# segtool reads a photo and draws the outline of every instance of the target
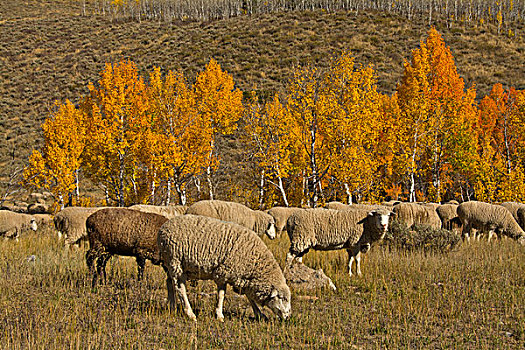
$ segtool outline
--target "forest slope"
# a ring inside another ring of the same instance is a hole
[[[96,15],[82,16],[76,2],[51,1],[31,2],[14,0],[0,3],[0,166],[0,182],[4,183],[16,167],[24,166],[32,149],[40,147],[42,142],[40,125],[49,114],[55,100],[78,102],[80,97],[87,92],[87,83],[97,81],[105,63],[131,58],[143,72],[159,65],[164,69],[182,69],[190,79],[213,57],[231,74],[239,87],[244,91],[255,88],[264,92],[279,91],[290,77],[294,65],[312,63],[321,66],[326,65],[331,54],[348,48],[355,55],[357,63],[364,65],[372,64],[377,72],[379,91],[392,94],[403,71],[403,61],[410,58],[411,52],[426,35],[429,27],[427,21],[409,21],[405,18],[381,13],[327,12],[321,11],[280,13],[238,17],[205,23],[123,22]],[[436,26],[455,57],[457,67],[467,86],[476,85],[478,98],[488,94],[495,82],[525,90],[525,45],[523,36],[508,38],[487,27],[455,26],[448,28],[437,21]],[[234,154],[237,142],[224,142],[230,147],[221,151],[227,156]]]

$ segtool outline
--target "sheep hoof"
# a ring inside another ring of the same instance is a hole
[[[338,290],[337,289],[334,283],[330,280],[329,281],[329,287],[334,291]]]

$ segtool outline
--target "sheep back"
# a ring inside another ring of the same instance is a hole
[[[146,212],[158,214],[164,216],[168,219],[171,219],[177,216],[178,216],[182,215],[179,208],[175,206],[160,206],[156,205],[136,204],[138,205],[133,205],[128,208],[144,212]]]
[[[108,253],[127,256],[133,256],[151,260],[155,264],[160,264],[160,257],[157,245],[157,234],[159,229],[168,219],[162,215],[125,208],[106,208],[97,211],[87,218],[86,224],[90,246],[90,250],[97,250],[101,249]]]
[[[416,203],[401,203],[394,206],[393,211],[397,216],[396,221],[407,226],[408,228],[412,228],[415,224],[424,225],[437,229],[441,228],[442,223],[440,218],[437,213],[433,205],[424,205]]]
[[[185,214],[199,215],[213,218],[238,224],[247,228],[253,231],[259,236],[263,236],[270,225],[275,221],[271,215],[260,211],[255,211],[240,203],[216,200],[204,200],[195,203],[188,208]]]

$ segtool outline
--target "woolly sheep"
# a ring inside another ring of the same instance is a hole
[[[340,202],[334,201],[326,204],[325,207],[327,209],[341,210],[358,209],[374,210],[377,209],[389,209],[388,207],[383,205],[361,204],[354,204],[348,205]]]
[[[157,234],[159,229],[168,219],[162,215],[123,208],[106,208],[95,212],[86,219],[86,226],[90,247],[86,254],[86,263],[93,276],[92,286],[96,286],[97,278],[101,275],[106,279],[105,265],[113,254],[135,257],[138,265],[138,280],[142,280],[146,260],[150,260],[153,264],[160,265],[160,254],[157,245]],[[95,260],[97,264],[97,270],[95,274],[94,266]]]
[[[162,262],[167,274],[168,297],[171,307],[175,308],[174,290],[176,291],[186,314],[192,320],[196,320],[186,293],[186,280],[214,280],[218,289],[218,296],[216,312],[217,318],[222,321],[224,317],[222,309],[227,284],[232,285],[235,292],[246,295],[257,317],[265,317],[257,305],[267,306],[281,318],[286,319],[291,314],[290,291],[283,274],[273,255],[260,238],[250,230],[242,226],[208,217],[188,214],[168,221],[159,229],[158,242]]]
[[[514,218],[523,229],[525,226],[525,222],[521,221],[521,220],[518,215],[518,210],[521,208],[525,208],[525,204],[520,203],[516,202],[504,202],[500,204],[500,205],[504,207],[511,212],[511,213]]]
[[[415,203],[408,203],[404,202],[406,203],[401,203],[393,207],[393,211],[397,214],[396,221],[407,226],[408,228],[412,228],[416,224],[429,226],[429,227],[438,229],[441,228],[442,223],[440,218],[437,213],[433,205],[426,205]]]
[[[280,234],[282,232],[286,225],[287,219],[295,212],[299,210],[303,210],[302,208],[292,207],[274,207],[266,211],[274,218],[275,222],[276,231]]]
[[[482,232],[487,232],[490,239],[495,233],[499,235],[505,235],[518,241],[520,244],[525,245],[525,233],[508,210],[501,206],[477,201],[469,201],[459,205],[457,209],[458,215],[462,223],[463,227],[462,231],[463,237],[469,239],[471,229],[475,229]]]
[[[253,231],[261,237],[265,234],[271,239],[276,238],[275,220],[271,215],[261,211],[253,210],[239,203],[216,200],[204,200],[195,203],[188,208],[185,214],[200,215],[210,217],[239,224]]]
[[[154,205],[136,204],[138,205],[133,205],[129,207],[129,209],[140,210],[138,211],[153,213],[165,216],[166,218],[171,219],[177,216],[178,216],[182,215],[179,208],[175,206],[160,206]]]
[[[38,227],[35,219],[31,215],[4,210],[0,210],[0,237],[3,236],[7,239],[8,238],[13,238],[18,240],[19,236],[27,231],[31,230],[36,231]]]
[[[436,208],[436,211],[442,223],[441,227],[448,230],[454,230],[458,229],[461,224],[458,217],[457,213],[457,209],[458,205],[452,204],[443,204]]]
[[[66,246],[80,243],[80,241],[86,239],[87,235],[86,226],[86,220],[89,216],[102,208],[103,207],[66,207],[56,214],[54,218],[54,224],[60,239],[64,234]]]
[[[370,248],[372,244],[382,239],[388,230],[390,216],[396,215],[389,210],[379,209],[371,211],[363,209],[348,210],[318,209],[307,209],[293,214],[287,221],[287,231],[291,242],[287,258],[286,266],[290,266],[293,260],[297,258],[301,261],[303,255],[307,253],[309,249],[320,250],[327,250],[346,249],[349,256],[348,268],[350,277],[352,275],[352,264],[355,259],[357,275],[361,275],[360,262],[360,253],[366,253]]]

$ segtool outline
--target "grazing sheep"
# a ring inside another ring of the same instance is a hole
[[[489,241],[494,234],[501,235],[505,235],[516,240],[521,244],[525,245],[525,233],[508,210],[500,205],[495,205],[487,203],[475,201],[469,201],[459,205],[457,209],[458,215],[463,225],[462,233],[463,237],[469,239],[471,229],[475,229],[482,232],[487,232]]]
[[[393,211],[397,214],[396,221],[407,226],[408,228],[412,228],[415,225],[423,225],[438,229],[441,228],[442,222],[435,209],[433,204],[428,204],[408,203],[404,202],[394,206]]]
[[[521,220],[518,215],[518,210],[521,208],[525,208],[525,204],[520,203],[516,202],[504,202],[500,204],[500,205],[504,207],[511,212],[511,213],[514,218],[523,229],[525,226],[525,222],[521,221]]]
[[[0,238],[2,235],[5,239],[10,238],[18,239],[20,235],[30,230],[36,231],[38,227],[35,218],[28,214],[18,213],[6,210],[0,210]]]
[[[182,215],[179,208],[175,206],[160,206],[152,205],[139,204],[131,206],[130,205],[129,209],[140,210],[138,211],[153,213],[165,216],[167,219],[171,219],[177,216],[178,216]]]
[[[103,207],[66,207],[56,214],[54,218],[54,224],[60,239],[64,234],[66,246],[80,243],[81,240],[85,240],[87,237],[86,224],[86,220],[89,216],[102,208]]]
[[[370,248],[372,244],[382,239],[387,232],[390,216],[395,214],[388,210],[378,209],[371,211],[363,209],[349,210],[317,209],[307,209],[293,214],[287,221],[287,230],[291,243],[286,263],[289,267],[296,257],[301,261],[303,255],[307,253],[309,249],[320,250],[327,250],[346,249],[349,256],[348,268],[350,277],[352,275],[352,264],[355,259],[357,274],[361,276],[360,261],[360,253],[366,253]]]
[[[224,317],[222,309],[227,284],[232,285],[235,292],[246,295],[257,317],[265,317],[257,305],[267,306],[281,318],[286,319],[291,314],[290,291],[283,274],[273,255],[260,238],[250,230],[242,226],[208,217],[191,215],[185,215],[168,221],[160,229],[158,235],[158,244],[163,265],[167,274],[168,297],[172,308],[175,308],[174,290],[178,294],[186,314],[191,320],[196,320],[186,293],[186,281],[195,279],[204,280],[214,280],[218,289],[218,299],[216,311],[217,318],[222,321]]]
[[[285,228],[287,220],[293,213],[299,210],[303,210],[302,208],[292,207],[273,207],[267,211],[274,219],[277,233],[280,235],[284,228]]]
[[[160,256],[157,244],[157,234],[159,229],[168,219],[160,214],[148,213],[126,208],[106,208],[97,211],[87,218],[86,225],[90,247],[86,254],[87,265],[93,275],[92,286],[96,286],[97,278],[102,274],[105,282],[106,277],[105,266],[109,258],[114,254],[135,257],[138,265],[138,280],[142,280],[146,260],[150,260],[153,264],[160,265]],[[97,272],[93,271],[95,259],[97,263]]]
[[[204,200],[195,203],[188,208],[186,214],[198,215],[210,217],[239,224],[253,231],[261,237],[265,234],[271,239],[276,238],[275,220],[271,215],[257,210],[253,210],[239,203],[216,200]]]
[[[461,223],[459,220],[457,213],[457,209],[458,205],[452,204],[443,204],[436,208],[436,211],[442,223],[441,228],[449,230],[454,231],[458,230]]]

